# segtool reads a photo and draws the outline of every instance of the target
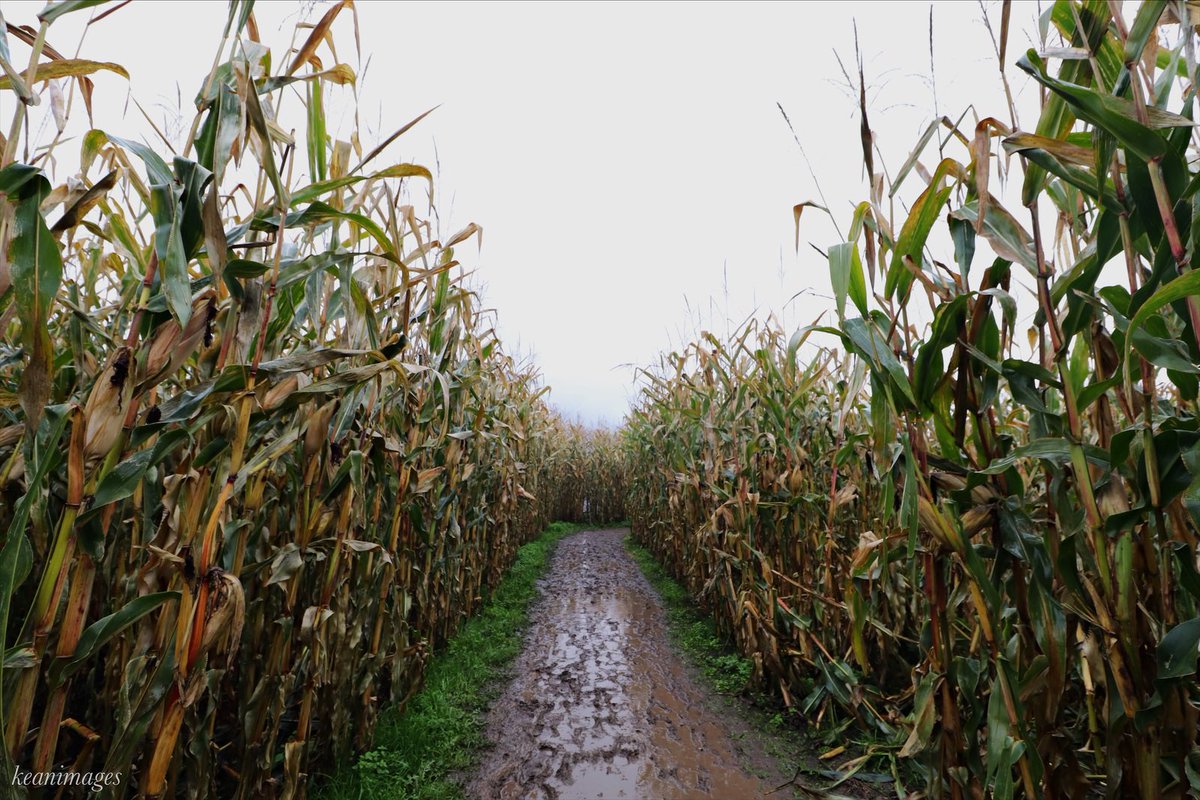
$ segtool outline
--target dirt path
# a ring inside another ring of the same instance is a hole
[[[534,607],[525,649],[514,665],[515,677],[489,714],[488,733],[495,746],[468,789],[480,800],[542,798],[549,800],[585,800],[621,798],[753,800],[764,796],[773,787],[747,774],[739,764],[736,723],[715,715],[706,702],[706,691],[695,684],[669,643],[661,602],[623,545],[625,529],[580,532],[561,540],[542,585],[543,595]]]

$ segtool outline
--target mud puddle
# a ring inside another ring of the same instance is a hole
[[[535,606],[524,652],[514,664],[515,678],[489,713],[488,732],[494,746],[468,789],[481,800],[609,800],[613,798],[650,798],[668,800],[699,798],[751,799],[765,797],[773,787],[742,770],[731,724],[708,708],[705,690],[695,684],[669,643],[661,602],[623,546],[625,530],[579,532],[561,540],[542,586],[543,594]]]

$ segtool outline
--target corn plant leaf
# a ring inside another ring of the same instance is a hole
[[[133,684],[136,691],[127,693],[137,700],[129,717],[113,740],[104,762],[103,771],[115,774],[127,774],[140,745],[144,744],[146,732],[158,712],[160,705],[175,682],[175,659],[174,634],[173,631],[160,659],[136,658],[130,664],[129,675],[134,676],[146,675],[146,682]]]
[[[1044,437],[1032,441],[1027,444],[1014,449],[1008,456],[993,460],[987,468],[979,470],[979,474],[992,475],[1000,474],[1024,458],[1036,458],[1060,465],[1070,463],[1072,445],[1064,438]],[[1088,460],[1098,465],[1110,466],[1109,454],[1093,445],[1084,445],[1082,448]]]
[[[352,302],[345,308],[353,308],[356,321],[360,320],[366,331],[366,342],[352,341],[351,344],[367,344],[373,349],[379,347],[379,327],[378,320],[371,302],[359,281],[350,275],[343,286],[348,286]]]
[[[330,68],[316,72],[285,76],[273,76],[262,81],[258,87],[260,93],[270,93],[295,82],[308,82],[315,87],[319,87],[321,81],[327,81],[336,85],[353,85],[356,81],[357,77],[352,67],[346,64],[339,63]],[[309,100],[313,105],[320,106],[322,101],[318,100]],[[319,96],[319,92],[310,95],[311,99]]]
[[[301,395],[323,395],[357,386],[386,371],[394,368],[394,364],[388,360],[374,364],[346,369],[298,390],[295,394],[298,401]]]
[[[994,297],[1000,304],[1004,324],[1010,327],[1015,324],[1017,316],[1017,306],[1016,301],[1009,292],[999,288],[984,289],[979,294]]]
[[[834,292],[839,318],[844,317],[846,300],[849,296],[861,314],[867,315],[866,296],[866,287],[862,264],[858,254],[857,244],[852,243],[840,243],[829,247],[829,259],[831,282]]]
[[[273,558],[270,567],[270,576],[266,585],[268,586],[286,583],[300,568],[303,564],[303,556],[294,542],[288,542],[279,548]]]
[[[320,281],[322,271],[332,272],[341,268],[342,264],[353,260],[355,255],[351,253],[330,253],[326,252],[304,258],[298,261],[286,262],[282,265],[277,286],[281,290],[295,283],[312,279]],[[314,306],[313,311],[317,310]]]
[[[291,354],[262,363],[258,368],[259,375],[277,377],[296,372],[306,371],[348,358],[369,355],[376,351],[367,350],[334,348],[318,348]],[[237,391],[244,387],[247,374],[245,366],[232,366],[226,368],[218,380],[216,391]]]
[[[284,212],[288,203],[287,197],[274,155],[271,133],[259,95],[254,85],[244,73],[239,73],[240,83],[239,95],[245,107],[249,126],[260,139],[260,161],[275,192],[275,207],[278,214]],[[250,69],[248,64],[245,69]]]
[[[212,172],[192,160],[176,157],[173,164],[177,182],[180,188],[179,234],[185,261],[195,257],[204,239],[203,205],[205,192],[212,178]]]
[[[874,323],[860,318],[853,318],[845,321],[844,329],[856,352],[870,363],[874,369],[887,375],[902,394],[913,406],[917,405],[912,389],[905,371],[889,345]]]
[[[314,81],[306,86],[307,100],[307,119],[306,142],[310,174],[317,183],[324,182],[328,175],[326,118],[324,106],[324,88],[319,81]]]
[[[240,34],[245,27],[255,4],[255,0],[230,0],[227,20],[225,30],[227,35],[231,30],[236,34]]]
[[[35,75],[35,81],[39,82],[67,78],[76,78],[88,75],[100,71],[110,71],[129,79],[129,74],[121,65],[109,62],[100,62],[77,59],[56,59],[38,65]],[[12,81],[8,76],[0,77],[0,90],[13,89]],[[27,72],[23,72],[20,77],[28,84]]]
[[[210,380],[187,389],[162,402],[158,406],[160,416],[158,421],[140,426],[135,433],[134,442],[138,442],[152,431],[174,422],[183,422],[190,419],[200,409],[204,402],[213,392],[216,387],[216,380]],[[243,372],[241,385],[244,389],[245,379]]]
[[[1105,86],[1112,86],[1124,66],[1124,51],[1118,39],[1109,33],[1112,22],[1112,11],[1110,5],[1099,0],[1087,0],[1079,7],[1066,2],[1057,2],[1046,12],[1050,20],[1068,43],[1083,50],[1099,65],[1100,83]],[[1088,86],[1093,80],[1093,68],[1087,59],[1077,59],[1064,64],[1061,78]]]
[[[163,433],[153,447],[137,451],[119,463],[102,479],[95,492],[88,513],[94,513],[104,506],[129,497],[150,467],[161,462],[163,458],[181,444],[191,438],[189,433],[183,429],[174,429]]]
[[[313,28],[308,37],[298,50],[286,73],[288,75],[293,75],[306,63],[311,61],[317,49],[326,36],[332,24],[340,12],[346,7],[353,4],[348,0],[342,0],[329,8]]]
[[[997,200],[993,197],[980,232],[998,256],[1008,261],[1019,263],[1031,272],[1036,273],[1037,267],[1036,256],[1032,248],[1032,238],[1017,221]],[[951,212],[951,216],[975,224],[978,214],[978,201],[973,199]]]
[[[38,666],[39,662],[36,653],[32,647],[24,646],[15,646],[7,649],[4,654],[3,661],[4,669],[28,669]]]
[[[1192,374],[1200,373],[1200,367],[1193,363],[1181,340],[1151,335],[1144,326],[1134,329],[1130,336],[1134,348],[1143,356],[1158,366],[1180,372]],[[1151,319],[1162,319],[1153,317]]]
[[[917,399],[925,406],[931,404],[935,390],[944,377],[942,350],[953,344],[961,334],[965,320],[967,302],[970,298],[964,294],[956,297],[949,303],[938,308],[930,333],[925,342],[920,346],[913,369],[913,385]]]
[[[921,153],[932,138],[941,123],[941,119],[933,119],[928,124],[919,138],[917,143],[904,162],[891,183],[891,187],[889,191],[889,197],[893,197],[903,183],[904,179],[917,163]]]
[[[1121,377],[1119,374],[1113,376],[1106,380],[1093,383],[1086,386],[1081,390],[1076,399],[1077,410],[1081,412],[1085,410],[1101,396],[1120,384]]]
[[[45,324],[61,282],[63,265],[61,253],[39,209],[39,204],[50,189],[49,183],[38,171],[24,165],[14,164],[0,171],[0,189],[16,207],[9,255],[12,281],[16,296],[20,318],[27,333],[41,330]]]
[[[1145,325],[1150,317],[1166,306],[1177,301],[1200,294],[1200,270],[1192,270],[1176,278],[1158,289],[1137,309],[1128,326],[1124,344],[1124,365],[1127,372],[1129,369],[1130,353],[1137,331]]]
[[[161,418],[159,423],[176,422],[188,419],[211,394],[243,391],[248,384],[250,367],[246,365],[229,365],[217,377],[196,385],[160,404]],[[349,357],[378,353],[387,359],[393,348],[385,347],[383,351],[355,350],[332,348],[320,348],[291,354],[260,364],[258,370],[259,377],[277,378],[285,375],[309,370]]]
[[[66,406],[58,405],[45,408],[31,452],[34,464],[26,484],[37,489],[26,492],[15,504],[3,547],[0,551],[0,642],[7,642],[7,631],[13,594],[29,574],[33,563],[33,551],[26,535],[26,528],[33,505],[51,467],[56,461],[54,456],[70,417]],[[6,744],[3,748],[3,764],[10,767],[9,748]],[[0,716],[3,716],[4,695],[0,692]],[[0,664],[0,680],[3,679],[4,664]],[[5,736],[0,730],[0,740]]]
[[[1053,138],[1033,133],[1018,131],[1002,140],[1003,148],[1010,154],[1018,154],[1033,150],[1042,150],[1061,164],[1086,168],[1095,166],[1096,153],[1093,149],[1070,140]]]
[[[986,758],[987,779],[989,783],[996,781],[999,774],[1009,772],[1011,763],[1008,752],[1013,743],[1011,732],[1011,723],[1003,699],[1003,692],[997,688],[990,693],[987,714],[987,728],[988,732]],[[996,668],[1001,668],[999,663]]]
[[[213,173],[215,185],[220,186],[231,158],[235,144],[244,131],[243,105],[239,94],[222,80],[216,87],[214,100],[210,106],[205,120],[195,141],[198,162]]]
[[[1151,36],[1155,33],[1159,20],[1167,6],[1167,3],[1147,2],[1140,5],[1134,19],[1134,23],[1129,29],[1125,44],[1124,59],[1126,63],[1135,63],[1140,61],[1143,52]]]
[[[212,183],[204,198],[201,212],[204,246],[214,285],[226,281],[224,272],[228,258],[228,244],[220,214],[219,183]]]
[[[50,23],[66,14],[100,5],[107,0],[59,0],[59,2],[49,2],[38,14],[38,18],[45,22]]]
[[[903,296],[914,278],[904,265],[904,257],[908,256],[919,265],[922,261],[922,251],[931,231],[951,193],[951,187],[940,187],[935,181],[918,198],[901,228],[885,283],[885,293],[890,297]]]
[[[365,181],[389,178],[420,177],[428,181],[432,192],[432,175],[428,168],[417,164],[400,163],[368,175],[348,175],[311,184],[296,191],[292,196],[292,202],[297,205],[313,201],[325,194],[340,188]]]
[[[26,184],[39,178],[45,179],[40,169],[30,165],[15,162],[0,170],[0,193],[10,196],[10,201]],[[49,192],[47,180],[44,191]]]
[[[119,174],[119,170],[112,170],[98,181],[65,211],[62,216],[53,226],[51,230],[56,233],[69,230],[76,227],[83,221],[83,217],[102,200],[107,193],[116,185]]]
[[[83,632],[72,655],[56,658],[49,669],[48,678],[51,685],[57,686],[73,674],[106,643],[119,633],[168,601],[178,599],[180,595],[178,591],[164,591],[140,596],[127,603],[119,610],[96,621]]]
[[[1027,146],[1016,146],[1009,148],[1009,140],[1005,140],[1005,146],[1010,152],[1024,156],[1028,160],[1079,189],[1092,198],[1101,201],[1106,208],[1120,210],[1122,205],[1110,183],[1102,178],[1098,179],[1095,173],[1086,169],[1065,164],[1050,151],[1041,147]]]
[[[1200,655],[1200,616],[1178,624],[1169,630],[1159,642],[1157,650],[1158,671],[1157,678],[1163,680],[1182,678],[1196,674],[1197,660]]]
[[[26,416],[26,426],[31,430],[36,426],[42,409],[50,397],[53,349],[47,326],[49,315],[62,281],[63,265],[61,252],[40,210],[40,202],[50,191],[49,182],[41,173],[24,165],[14,164],[0,171],[0,188],[14,206],[8,258],[13,292],[24,341],[30,358],[20,378],[20,400]]]
[[[1047,73],[1044,61],[1031,49],[1018,62],[1018,66],[1052,91],[1065,99],[1077,116],[1107,131],[1142,159],[1148,161],[1163,156],[1167,150],[1166,141],[1153,130],[1138,122],[1132,102],[1113,96],[1099,93],[1091,89],[1054,78]],[[1151,119],[1153,127],[1188,126],[1193,124],[1190,120],[1163,111]]]
[[[267,264],[257,261],[245,259],[231,259],[225,266],[225,272],[232,277],[243,279],[259,277],[267,272],[269,268]]]
[[[7,30],[2,11],[0,11],[0,58],[11,64],[12,59],[8,44],[7,34]]]
[[[173,183],[175,177],[165,161],[152,149],[145,144],[124,138],[109,135],[103,131],[93,130],[88,135],[91,139],[91,147],[95,148],[105,141],[114,143],[136,154],[143,162],[146,168],[148,181],[151,185],[158,184],[167,185]]]
[[[960,274],[965,281],[969,275],[970,267],[974,258],[976,247],[976,232],[973,225],[968,221],[951,216],[948,221],[950,231],[954,246],[955,260]]]
[[[477,247],[482,248],[483,227],[473,222],[466,225],[466,226],[450,236],[445,242],[443,246],[449,248],[467,240],[473,236],[477,237]]]
[[[408,122],[395,131],[372,149],[368,154],[364,156],[354,168],[349,171],[352,173],[357,172],[381,153],[394,141],[409,130],[434,111],[441,106],[434,106]]]
[[[235,482],[235,491],[241,491],[249,477],[271,464],[285,453],[298,440],[300,431],[297,426],[291,426],[285,433],[274,438],[268,446],[259,449],[238,473]]]
[[[940,677],[933,674],[926,674],[918,685],[913,704],[913,720],[909,735],[898,754],[902,757],[909,757],[921,752],[926,748],[930,740],[937,717],[935,707],[936,701],[935,686]]]
[[[122,461],[107,474],[98,487],[92,501],[93,506],[102,507],[132,495],[137,485],[150,465],[154,452],[152,448],[146,448],[136,452]]]
[[[285,228],[313,226],[336,220],[346,220],[366,231],[380,246],[383,256],[396,263],[400,261],[394,245],[378,223],[361,214],[342,211],[320,201],[311,202],[304,210],[287,214]],[[254,228],[266,231],[278,230],[280,217],[276,214],[270,216],[257,218],[252,224]]]
[[[155,251],[158,257],[164,295],[168,309],[182,327],[186,324],[191,314],[192,294],[181,230],[180,189],[172,182],[151,185],[151,213],[155,221]]]
[[[322,503],[327,503],[338,495],[346,484],[355,487],[361,487],[362,463],[362,452],[358,450],[352,450],[342,461],[321,497]],[[420,491],[419,486],[416,491]]]

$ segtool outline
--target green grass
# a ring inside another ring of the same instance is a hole
[[[482,610],[467,622],[442,653],[435,656],[427,672],[424,685],[403,710],[391,709],[384,712],[377,728],[374,747],[360,756],[356,764],[343,766],[314,796],[322,800],[461,800],[464,792],[455,777],[474,766],[486,741],[484,730],[488,705],[501,688],[496,679],[521,650],[530,605],[537,595],[535,584],[546,568],[555,545],[564,535],[590,527],[582,524],[553,523],[537,539],[521,547],[513,566]]]

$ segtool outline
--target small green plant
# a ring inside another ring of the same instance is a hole
[[[379,795],[384,788],[403,784],[412,772],[407,763],[389,748],[378,748],[362,753],[354,768],[365,794],[372,797]]]
[[[744,690],[751,679],[753,670],[752,662],[748,659],[735,652],[729,652],[711,659],[710,666],[707,670],[719,691],[726,694],[738,693]]]

